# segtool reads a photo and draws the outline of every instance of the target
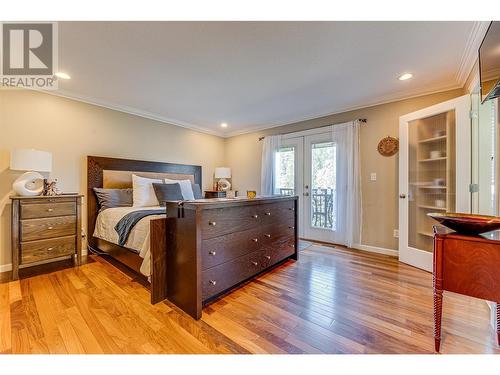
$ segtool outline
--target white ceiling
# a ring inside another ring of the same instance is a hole
[[[475,60],[477,49],[488,23],[468,22],[60,22],[59,27],[59,70],[69,73],[73,79],[61,82],[57,94],[187,127],[225,136],[266,128],[351,109],[462,86]],[[396,79],[403,72],[412,72],[415,77],[407,82]],[[226,130],[220,128],[221,121],[230,124]]]

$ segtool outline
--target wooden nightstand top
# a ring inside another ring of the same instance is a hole
[[[70,193],[72,194],[64,194],[53,196],[41,196],[43,195],[37,196],[10,196],[9,198],[12,200],[21,200],[32,199],[37,200],[46,199],[54,199],[69,198],[73,198],[82,197],[85,195],[74,193]]]

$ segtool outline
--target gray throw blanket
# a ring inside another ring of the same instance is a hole
[[[158,215],[166,213],[166,209],[160,210],[156,209],[154,210],[143,210],[135,211],[131,212],[126,215],[115,225],[115,229],[119,236],[119,240],[118,242],[119,246],[125,246],[125,244],[133,227],[142,219],[145,217],[153,215]]]

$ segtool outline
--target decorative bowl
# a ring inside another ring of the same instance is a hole
[[[451,213],[447,212],[445,213],[428,213],[427,215],[431,217],[443,225],[461,234],[476,235],[500,229],[500,218],[494,216],[478,215],[459,213]]]

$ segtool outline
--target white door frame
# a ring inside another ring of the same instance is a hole
[[[470,109],[470,94],[459,97],[401,116],[399,123],[400,144],[399,161],[399,195],[408,197],[408,172],[409,168],[408,161],[408,126],[411,121],[432,116],[449,111],[454,109],[456,117],[455,129],[456,143],[456,211],[469,213],[471,208],[471,196],[469,192],[469,186],[471,179],[471,130],[469,113]],[[399,261],[406,263],[428,271],[432,271],[433,259],[433,253],[413,248],[408,246],[408,199],[399,198]]]

